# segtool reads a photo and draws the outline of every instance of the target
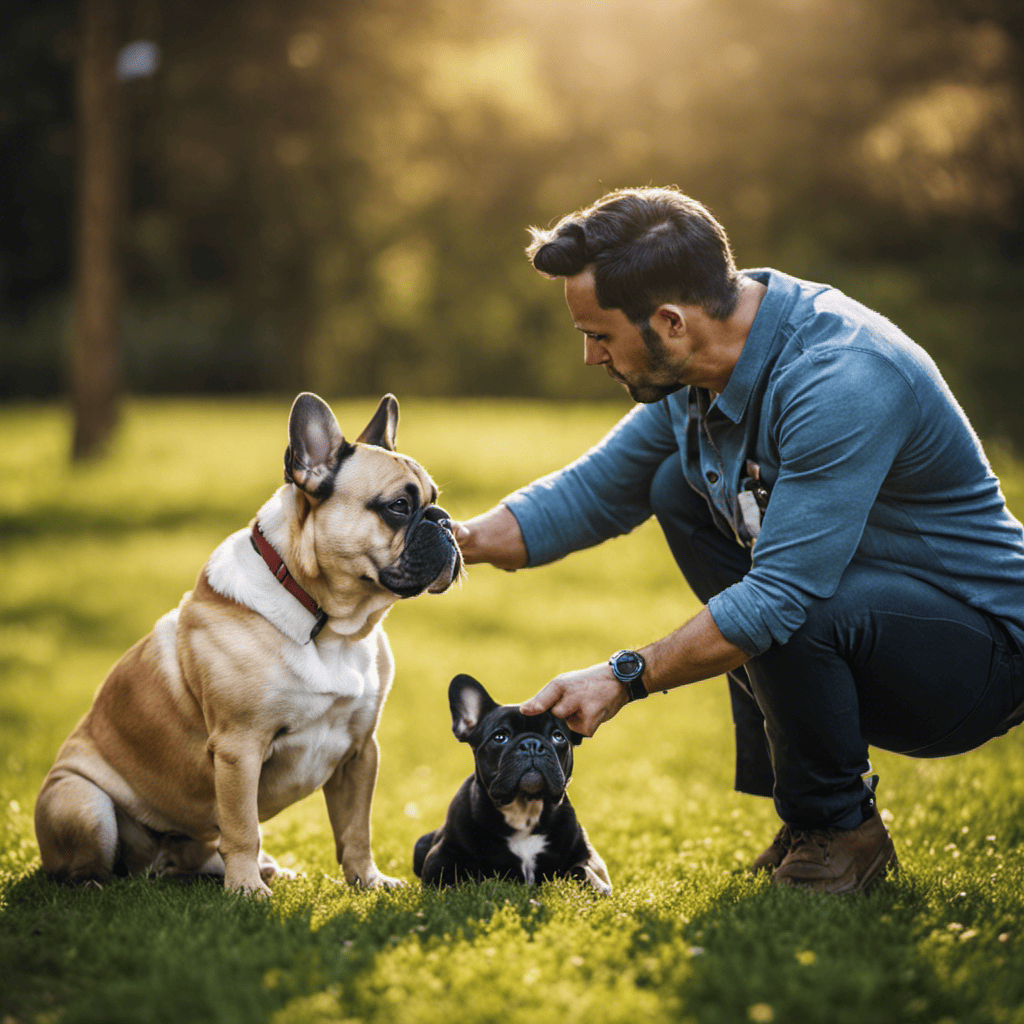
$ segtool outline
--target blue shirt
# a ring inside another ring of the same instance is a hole
[[[980,442],[931,358],[888,320],[835,289],[764,269],[744,272],[768,287],[726,389],[719,395],[689,386],[655,404],[637,406],[594,448],[568,467],[537,481],[503,500],[520,524],[531,565],[540,565],[634,528],[652,515],[648,497],[653,475],[666,458],[681,458],[686,481],[707,498],[718,526],[752,548],[752,567],[743,579],[710,600],[708,609],[724,637],[751,655],[785,642],[804,621],[809,603],[833,595],[846,568],[854,559],[915,577],[1004,622],[1019,644],[1024,644],[1024,528],[1009,512]],[[756,462],[771,495],[755,542],[745,526],[738,499],[748,459]]]

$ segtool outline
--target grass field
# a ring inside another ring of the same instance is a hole
[[[325,808],[316,794],[266,824],[264,845],[300,877],[275,883],[270,902],[230,896],[214,885],[126,879],[101,888],[60,888],[41,877],[31,818],[36,791],[57,750],[113,661],[181,597],[220,538],[245,524],[280,480],[288,403],[149,402],[132,405],[111,459],[85,468],[66,465],[67,422],[56,407],[0,410],[0,624],[0,1020],[3,1024],[117,1022],[444,1024],[644,1021],[1024,1024],[1024,732],[955,759],[922,762],[877,752],[880,804],[895,836],[904,874],[866,897],[812,898],[734,872],[765,846],[778,826],[770,802],[732,793],[732,729],[723,681],[704,683],[631,706],[577,750],[573,803],[610,868],[616,891],[604,898],[569,882],[532,887],[489,883],[448,891],[355,892],[339,883]],[[386,620],[399,671],[380,728],[382,764],[374,811],[375,853],[382,870],[410,879],[414,839],[440,822],[454,789],[471,768],[469,751],[452,738],[445,689],[455,672],[473,673],[502,701],[524,700],[552,676],[662,635],[696,610],[655,525],[544,569],[510,574],[475,566],[459,590],[398,605]],[[580,454],[615,420],[622,406],[563,408],[525,404],[404,404],[399,447],[423,461],[442,488],[442,503],[460,519],[484,510],[510,490]],[[345,432],[357,434],[373,409],[371,402],[335,405]],[[1019,516],[1024,509],[1022,468],[1001,458],[1007,493]]]

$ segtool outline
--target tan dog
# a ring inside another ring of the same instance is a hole
[[[262,850],[259,823],[322,786],[340,864],[348,881],[369,888],[396,882],[380,874],[370,851],[370,808],[378,767],[377,723],[393,676],[393,659],[380,621],[398,598],[445,591],[462,570],[447,514],[436,504],[437,488],[419,463],[394,451],[399,403],[387,394],[357,443],[346,441],[329,406],[307,392],[296,399],[290,415],[284,484],[260,510],[251,525],[227,538],[213,553],[192,591],[113,667],[86,715],[59,751],[36,804],[36,830],[45,871],[68,880],[104,879],[124,873],[223,874],[227,888],[270,893],[265,881],[282,869]]]

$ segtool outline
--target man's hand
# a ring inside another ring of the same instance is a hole
[[[615,678],[607,662],[584,669],[563,674],[550,682],[532,698],[520,706],[521,713],[534,716],[550,709],[556,716],[564,719],[569,727],[586,736],[592,736],[601,724],[614,716],[628,700],[628,694],[624,685]]]
[[[455,523],[453,533],[466,564],[486,562],[504,570],[513,570],[525,567],[528,560],[528,554],[518,522],[506,506],[500,504],[488,512],[462,523]]]

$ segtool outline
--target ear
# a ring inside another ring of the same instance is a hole
[[[687,326],[685,312],[680,305],[673,303],[661,303],[650,319],[650,326],[659,333],[659,324],[670,338],[681,337],[687,332]]]
[[[470,675],[461,674],[452,679],[449,689],[449,700],[452,716],[454,734],[461,742],[465,742],[484,716],[493,709],[499,706],[489,695],[482,685]]]
[[[312,393],[304,392],[296,397],[289,418],[289,445],[285,453],[285,480],[296,485],[314,499],[323,500],[330,496],[333,489],[335,476],[342,462],[355,449],[345,439],[332,411],[324,401]]]
[[[359,436],[356,441],[377,446],[390,451],[395,451],[396,435],[399,418],[399,405],[396,397],[389,393],[382,398],[375,413],[367,426]]]

